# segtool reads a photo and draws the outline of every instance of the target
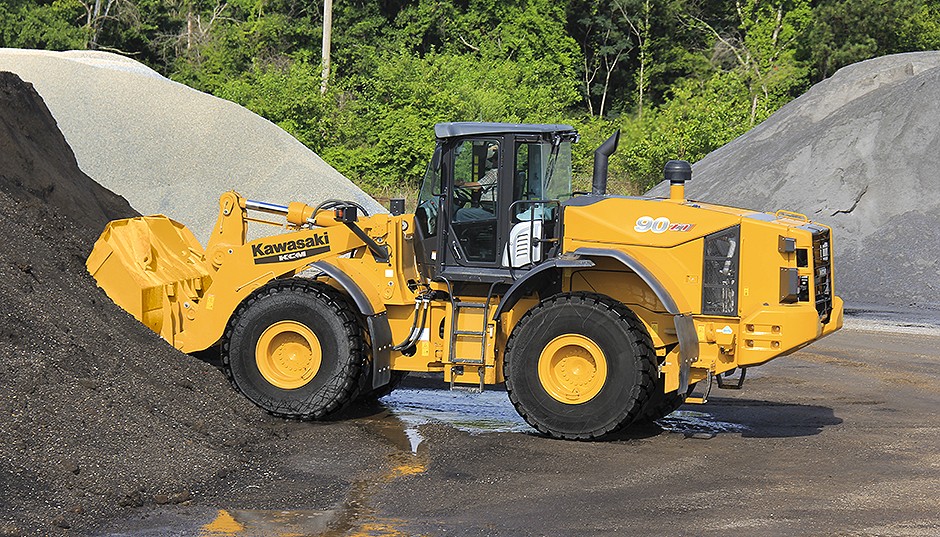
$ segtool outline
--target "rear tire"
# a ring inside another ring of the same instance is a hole
[[[669,415],[681,407],[685,400],[685,395],[680,395],[677,390],[669,393],[662,393],[662,387],[657,385],[652,396],[636,420],[636,424],[641,426],[648,425]]]
[[[521,416],[540,432],[557,438],[586,440],[598,438],[617,431],[634,421],[651,395],[654,386],[655,356],[650,338],[639,319],[625,306],[606,296],[581,292],[557,295],[543,301],[527,313],[515,327],[507,344],[504,362],[504,373],[510,399]]]
[[[235,312],[225,335],[222,354],[224,367],[234,386],[255,404],[276,416],[301,419],[320,419],[348,404],[355,390],[364,361],[362,329],[354,311],[342,294],[327,285],[308,280],[294,278],[273,282],[253,293]]]

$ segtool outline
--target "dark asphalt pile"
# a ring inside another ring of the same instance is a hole
[[[83,262],[106,221],[136,214],[126,201],[84,175],[45,105],[30,85],[9,72],[0,75],[0,301],[0,535],[43,535],[79,531],[134,506],[194,501],[246,465],[250,443],[269,433],[257,423],[271,420],[234,393],[221,373],[208,364],[177,352],[111,302],[88,275]]]
[[[783,209],[801,212],[834,228],[836,291],[852,305],[864,308],[912,308],[928,311],[940,311],[940,190],[938,180],[940,159],[940,52],[918,52],[880,57],[846,67],[785,106],[755,128],[696,163],[686,194],[692,199],[768,211]],[[659,185],[650,192],[655,195],[668,195],[668,185]]]

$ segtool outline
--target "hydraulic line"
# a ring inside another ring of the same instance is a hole
[[[402,351],[407,349],[415,345],[419,339],[424,329],[431,300],[427,297],[423,296],[419,296],[416,301],[413,324],[407,337],[403,342],[392,347],[393,350]],[[419,317],[419,308],[420,310],[420,324],[418,320]]]
[[[360,204],[353,201],[333,199],[326,199],[315,207],[313,214],[314,218],[321,210],[331,209],[331,208],[352,206],[357,208],[363,216],[369,216],[369,212]]]

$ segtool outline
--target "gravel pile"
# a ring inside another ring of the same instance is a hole
[[[9,71],[32,83],[47,105],[76,155],[79,167],[101,185],[126,197],[133,207],[144,214],[164,214],[186,224],[204,245],[216,218],[220,193],[234,189],[251,199],[283,204],[296,200],[314,204],[329,198],[351,199],[364,205],[371,212],[383,209],[377,203],[302,144],[275,125],[236,104],[203,93],[167,79],[134,60],[109,53],[93,51],[57,52],[0,48],[0,71]]]
[[[940,51],[885,56],[848,66],[787,105],[751,131],[714,152],[693,166],[693,181],[687,184],[688,198],[767,211],[786,209],[801,212],[834,228],[835,280],[838,293],[856,307],[940,309],[940,260],[940,191],[937,180],[940,156]],[[668,185],[660,184],[649,193],[660,196],[668,195]]]
[[[107,299],[87,273],[83,264],[100,229],[108,220],[136,215],[124,199],[103,188],[80,171],[69,148],[39,96],[15,75],[0,72],[0,231],[3,237],[0,266],[0,421],[0,535],[44,535],[80,531],[121,510],[144,505],[191,502],[224,482],[227,475],[246,466],[245,449],[266,434],[258,424],[269,419],[232,391],[222,373],[210,365],[178,352]]]

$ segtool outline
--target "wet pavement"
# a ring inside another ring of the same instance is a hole
[[[606,442],[565,442],[540,437],[516,414],[504,391],[494,390],[475,395],[432,388],[437,383],[426,378],[410,379],[379,406],[341,421],[324,424],[289,423],[285,430],[311,449],[284,458],[284,475],[260,478],[256,490],[243,485],[232,490],[231,501],[160,508],[99,535],[274,536],[543,535],[940,535],[940,328],[922,325],[917,333],[904,333],[881,322],[875,332],[852,320],[848,328],[793,355],[751,370],[743,390],[712,390],[708,405],[685,405],[653,429],[628,433]],[[349,439],[345,445],[322,445],[323,434],[339,430]],[[337,465],[335,487],[312,486],[332,465]]]

